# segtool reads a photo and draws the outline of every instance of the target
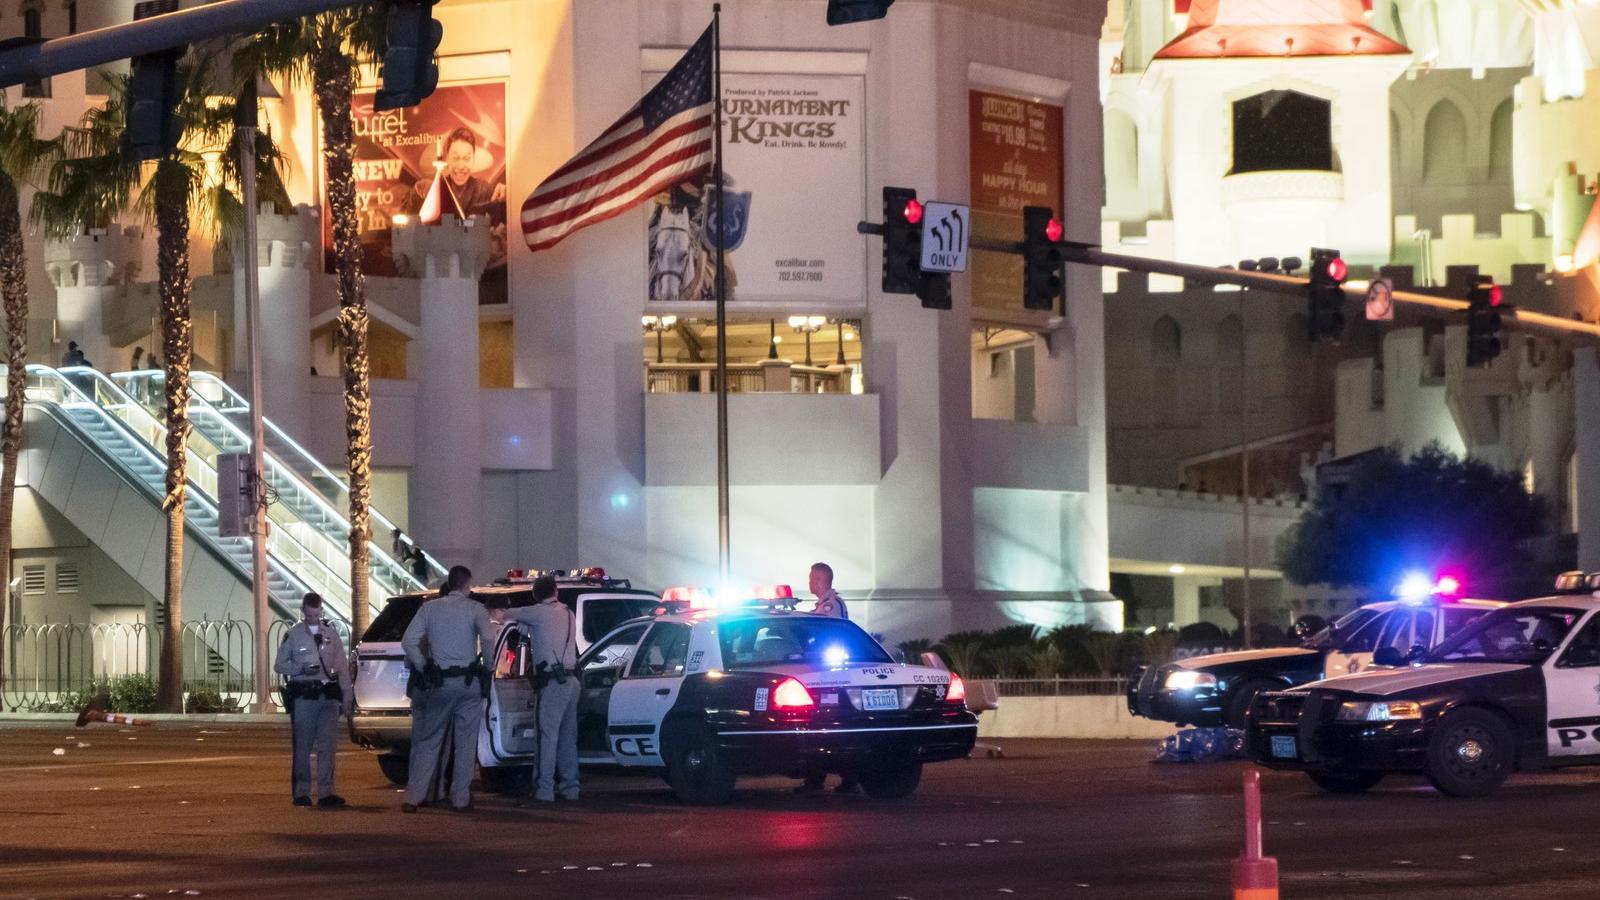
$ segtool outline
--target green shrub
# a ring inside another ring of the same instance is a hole
[[[1039,638],[1027,652],[1026,657],[1028,677],[1039,679],[1046,679],[1058,677],[1064,672],[1065,657],[1060,647],[1053,641]]]
[[[931,639],[919,638],[898,643],[897,648],[903,662],[911,664],[919,664],[923,653],[933,649],[934,643]]]
[[[982,631],[957,632],[947,636],[935,647],[952,671],[968,679],[986,677],[989,673],[983,653],[985,635]]]
[[[157,690],[155,680],[149,674],[133,674],[118,676],[110,681],[108,711],[128,713],[154,713],[157,708]]]
[[[239,701],[235,698],[224,698],[216,689],[202,688],[188,692],[185,702],[185,711],[189,713],[236,713],[241,711]]]
[[[1015,644],[993,648],[986,649],[985,653],[989,668],[1000,678],[1009,679],[1021,679],[1030,677],[1032,648]]]
[[[1012,647],[1024,647],[1032,644],[1035,639],[1037,630],[1036,626],[1025,624],[1019,624],[1000,628],[986,634],[984,638],[985,646],[993,648]]]

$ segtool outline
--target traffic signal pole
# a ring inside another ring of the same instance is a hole
[[[0,89],[48,77],[199,42],[224,35],[256,31],[275,23],[346,7],[371,4],[375,0],[219,0],[140,20],[43,41],[0,48]]]

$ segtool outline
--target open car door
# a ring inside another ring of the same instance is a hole
[[[487,758],[480,750],[480,761],[493,765],[526,765],[535,763],[538,749],[537,696],[528,680],[529,656],[527,638],[516,623],[507,623],[497,640],[485,723]]]

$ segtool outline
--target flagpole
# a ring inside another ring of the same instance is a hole
[[[728,387],[726,321],[725,236],[722,117],[721,97],[720,18],[721,4],[716,2],[713,7],[714,72],[713,77],[714,130],[716,137],[713,176],[715,191],[716,231],[715,290],[716,312],[717,460],[719,588],[726,586],[731,580],[729,448],[728,425]]]

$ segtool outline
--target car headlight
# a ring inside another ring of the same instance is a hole
[[[1216,687],[1217,679],[1214,674],[1189,670],[1177,670],[1168,674],[1164,683],[1165,689],[1193,689],[1201,687]]]
[[[1381,722],[1417,719],[1421,719],[1421,706],[1417,701],[1348,701],[1341,704],[1336,717],[1337,721],[1354,722]]]

